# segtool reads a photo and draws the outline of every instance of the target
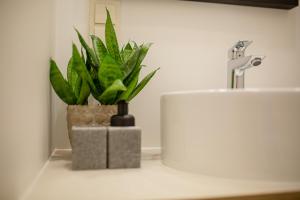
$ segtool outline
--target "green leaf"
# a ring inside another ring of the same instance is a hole
[[[133,51],[134,50],[131,50],[123,49],[120,53],[122,60],[123,63],[126,63],[132,55]]]
[[[112,83],[112,85],[107,88],[100,97],[99,100],[100,98],[101,103],[106,104],[113,104],[117,94],[120,91],[125,91],[127,89],[119,78]]]
[[[81,89],[82,81],[81,77],[77,77],[79,78],[76,80],[75,88],[74,92],[77,99],[78,99],[78,98],[80,94]]]
[[[148,51],[152,44],[150,43],[146,43],[148,44],[144,44],[140,46],[140,54],[138,60],[139,61],[135,64],[138,66],[141,65],[141,64],[148,52]]]
[[[51,59],[50,62],[50,81],[52,85],[52,86],[56,93],[60,98],[62,100],[69,105],[75,104],[76,102],[76,98],[73,92],[71,87],[68,83],[64,78],[57,66],[54,60]]]
[[[133,45],[133,48],[138,48],[138,46],[136,42],[132,41]]]
[[[121,50],[120,53],[121,58],[124,64],[128,59],[129,59],[133,50],[129,41]]]
[[[149,42],[149,44],[141,45],[139,48],[135,42],[134,44],[134,49],[139,49],[139,54],[136,64],[133,69],[127,76],[124,81],[124,84],[127,85],[128,85],[135,76],[140,71],[142,67],[141,64],[147,53],[151,45]]]
[[[123,100],[127,101],[134,90],[138,82],[139,74],[138,72],[131,81],[127,87],[127,90],[122,92],[115,103],[119,102],[119,101]]]
[[[134,90],[130,96],[127,101],[129,101],[133,99],[147,84],[159,69],[159,68],[155,70],[147,75],[138,85]]]
[[[80,33],[76,28],[75,31],[76,31],[80,42],[83,48],[86,50],[86,54],[88,54],[90,56],[93,63],[93,64],[98,66],[99,64],[94,52],[93,51],[88,45],[85,41],[81,34]]]
[[[98,72],[98,80],[99,80],[102,87],[106,89],[107,88],[116,80],[119,79],[123,80],[124,74],[120,68],[119,64],[109,55],[107,55],[102,62]]]
[[[93,79],[98,79],[98,75],[96,70],[93,68],[91,68],[89,72],[92,79],[95,80]]]
[[[94,69],[97,70],[97,68],[93,63],[89,54],[86,54],[86,62],[85,63],[88,70],[91,70],[92,67]]]
[[[135,67],[132,71],[123,82],[124,82],[124,83],[127,87],[129,83],[130,85],[130,82],[134,79],[137,74],[139,74],[142,68],[142,66],[137,66],[139,67]]]
[[[82,46],[81,48],[81,57],[84,63],[86,62],[83,50]]]
[[[90,90],[89,85],[86,81],[82,81],[82,83],[80,93],[76,103],[79,105],[86,104],[87,102],[87,98],[88,98],[90,94]]]
[[[96,57],[98,61],[98,63],[101,63],[106,55],[107,55],[107,50],[104,44],[101,39],[96,36],[92,35],[91,38],[92,38],[93,46],[96,56]]]
[[[108,51],[113,58],[119,63],[121,63],[121,58],[119,52],[119,47],[115,31],[113,24],[111,20],[110,14],[108,10],[106,8],[107,13],[107,17],[105,27],[105,36],[106,44]]]
[[[67,68],[67,79],[70,84],[71,84],[72,80],[72,56],[69,60]]]
[[[80,75],[83,80],[88,82],[92,90],[97,91],[92,79],[82,59],[81,58],[77,48],[75,44],[73,44],[73,48],[72,59],[73,68],[75,69],[78,74],[79,75]]]
[[[125,47],[125,50],[133,50],[131,45],[130,42],[128,42]]]
[[[78,74],[77,73],[73,67],[72,57],[71,57],[68,64],[67,69],[67,75],[68,83],[69,83],[71,87],[73,92],[75,92],[76,83],[78,78]]]
[[[102,93],[104,89],[103,88],[100,83],[98,77],[98,72],[93,68],[91,68],[90,73],[90,74],[97,89],[97,91],[98,95]]]
[[[133,70],[137,64],[140,54],[140,50],[139,48],[134,50],[133,50],[129,58],[125,63],[120,66],[120,67],[124,74],[124,78],[126,78]],[[125,49],[124,53],[126,51]]]

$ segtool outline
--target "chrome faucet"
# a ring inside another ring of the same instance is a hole
[[[248,46],[253,42],[251,41],[238,41],[233,47],[229,49],[228,54],[229,59],[228,63],[227,74],[227,88],[244,88],[245,71],[247,69],[261,65],[262,61],[265,57],[266,56],[245,56],[245,51]]]

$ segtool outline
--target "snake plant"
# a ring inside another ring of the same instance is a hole
[[[87,103],[87,99],[90,94],[102,104],[107,105],[115,104],[121,101],[129,102],[144,88],[157,71],[158,69],[151,72],[140,81],[139,80],[140,73],[143,67],[142,62],[147,54],[151,44],[146,44],[138,45],[134,42],[128,42],[124,47],[120,49],[113,24],[108,9],[105,30],[105,43],[98,37],[94,35],[91,35],[92,49],[83,38],[79,31],[75,29],[82,47],[85,51],[80,54],[76,46],[73,43],[73,51],[72,56],[68,65],[67,80],[64,79],[55,62],[51,59],[50,72],[50,80],[55,91],[60,98],[67,104],[83,104]]]
[[[53,59],[50,59],[50,81],[54,90],[59,97],[66,103],[70,105],[74,105],[75,104],[80,105],[87,104],[87,100],[90,94],[90,88],[95,88],[91,77],[87,70],[86,66],[75,44],[73,44],[72,49],[72,56],[69,61],[67,69],[67,81],[63,76],[58,67],[56,63]]]

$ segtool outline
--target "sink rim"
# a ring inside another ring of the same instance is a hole
[[[300,126],[299,122],[300,112],[300,88],[252,88],[235,90],[221,89],[199,90],[169,93],[161,97],[161,129],[162,157],[163,163],[169,167],[188,172],[232,179],[239,179],[288,182],[300,181],[299,167],[300,163],[299,134]]]
[[[300,92],[300,87],[297,87],[293,88],[254,88],[234,89],[226,89],[222,88],[218,89],[213,89],[193,90],[187,90],[177,91],[165,92],[161,94],[162,97],[167,96],[179,95],[194,94],[213,94],[218,93],[216,94],[225,93],[279,93],[289,93]]]

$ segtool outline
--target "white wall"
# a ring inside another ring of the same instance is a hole
[[[136,116],[137,124],[143,128],[143,147],[160,147],[160,134],[159,103],[161,94],[168,91],[216,88],[224,88],[226,84],[226,73],[227,51],[236,41],[246,39],[255,41],[247,51],[248,54],[260,54],[268,56],[261,67],[248,71],[246,77],[246,87],[300,87],[299,46],[299,19],[300,8],[291,11],[248,7],[193,2],[169,0],[154,1],[126,0],[121,2],[121,11],[120,38],[123,43],[130,39],[140,42],[153,42],[154,44],[145,62],[149,67],[144,72],[148,72],[157,67],[162,67],[157,75],[141,94],[130,103],[130,111]],[[71,37],[76,38],[71,26],[76,25],[83,34],[88,32],[88,0],[68,0],[57,4],[57,10],[56,31],[57,38],[56,43],[56,58],[61,67],[66,67],[68,59],[71,54]],[[68,144],[66,135],[65,106],[58,98],[54,96],[53,135],[53,147],[65,148]]]
[[[1,117],[0,162],[0,200],[14,200],[20,197],[30,184],[49,156],[50,116],[50,98],[49,73],[49,57],[51,56],[52,44],[52,4],[52,0],[30,0],[26,1],[6,0],[0,1],[0,25],[1,29],[0,46],[0,88],[1,94],[0,103]]]

